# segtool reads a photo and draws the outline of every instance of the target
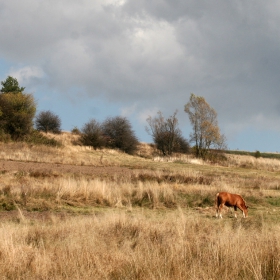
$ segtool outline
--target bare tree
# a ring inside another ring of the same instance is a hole
[[[210,106],[203,97],[197,96],[192,93],[189,101],[185,106],[185,111],[189,116],[190,121],[193,127],[193,132],[190,136],[190,141],[195,143],[195,152],[196,156],[204,158],[211,148],[214,149],[224,149],[226,146],[226,140],[225,136],[221,134],[218,124],[216,111],[212,108]]]
[[[187,140],[182,137],[181,131],[178,127],[177,111],[171,116],[167,119],[165,119],[159,110],[156,117],[148,116],[147,121],[149,126],[146,126],[146,130],[153,138],[153,140],[156,145],[157,149],[161,151],[163,155],[172,155],[173,152],[182,152],[182,151],[186,152],[188,149],[188,144]]]

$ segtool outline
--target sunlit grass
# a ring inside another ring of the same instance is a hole
[[[34,224],[28,219],[24,222],[14,223],[1,223],[0,227],[1,239],[0,243],[1,257],[1,263],[0,270],[2,277],[16,279],[221,279],[278,279],[280,275],[279,267],[280,249],[280,242],[278,237],[280,228],[279,223],[272,227],[262,218],[242,220],[237,219],[219,220],[212,217],[208,218],[198,213],[179,209],[172,212],[145,212],[136,210],[131,212],[125,212],[121,210],[94,214],[77,218],[69,217],[60,218],[51,215],[44,221],[39,221]]]
[[[191,155],[177,155],[167,158],[159,157],[151,145],[143,144],[137,155],[131,156],[115,150],[97,150],[72,144],[77,140],[77,135],[65,133],[60,135],[49,135],[62,143],[64,147],[56,148],[29,145],[22,143],[0,143],[0,160],[6,160],[54,163],[97,167],[126,167],[130,172],[107,174],[74,174],[44,170],[12,171],[2,170],[0,174],[1,181],[0,188],[0,258],[1,262],[0,271],[2,279],[208,279],[280,279],[280,243],[279,239],[280,221],[280,166],[277,160],[230,155],[228,161],[217,164],[195,160]],[[215,219],[215,194],[220,191],[225,191],[242,194],[249,206],[249,217],[243,220],[242,213],[238,210],[238,218],[234,219],[234,213],[225,207],[222,219]]]

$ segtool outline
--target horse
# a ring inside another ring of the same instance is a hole
[[[248,207],[246,204],[245,200],[238,194],[233,194],[226,192],[220,192],[216,194],[216,217],[218,218],[222,218],[222,216],[221,211],[224,205],[228,207],[234,207],[235,213],[235,218],[237,218],[236,212],[238,207],[242,211],[243,215],[243,216],[245,219],[248,215]]]

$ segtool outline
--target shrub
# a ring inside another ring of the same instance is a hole
[[[136,137],[131,125],[127,118],[118,116],[119,117],[108,118],[103,122],[102,127],[103,136],[105,140],[106,144],[107,147],[120,149],[122,151],[129,154],[132,154],[136,152],[138,144],[139,144],[137,137]]]
[[[49,110],[47,111],[43,111],[37,116],[35,121],[36,129],[40,131],[43,131],[47,133],[49,132],[56,133],[60,133],[61,131],[61,121],[58,115],[56,115],[50,111]]]
[[[71,131],[72,134],[79,135],[81,134],[81,131],[75,126]]]
[[[81,143],[84,145],[93,147],[95,149],[103,147],[105,144],[104,138],[102,132],[101,125],[96,120],[92,119],[87,123],[85,123],[81,130]]]
[[[256,151],[254,155],[256,157],[254,158],[258,158],[261,157],[261,153],[258,151]]]
[[[5,133],[3,129],[0,129],[0,142],[2,142],[6,143],[10,141],[11,141],[11,137],[10,134]]]
[[[175,144],[173,150],[173,152],[182,153],[190,153],[190,146],[187,140],[179,133],[175,134]]]

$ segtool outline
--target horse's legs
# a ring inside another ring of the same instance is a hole
[[[220,217],[219,216],[219,206],[217,204],[216,209],[216,218]]]
[[[237,217],[237,206],[234,206],[235,216],[236,219]]]
[[[242,212],[244,218],[246,218],[245,213],[242,207],[237,205],[237,206]]]
[[[216,217],[221,218],[222,220],[222,215],[221,211],[223,207],[223,204],[221,204],[218,206],[217,207]]]

